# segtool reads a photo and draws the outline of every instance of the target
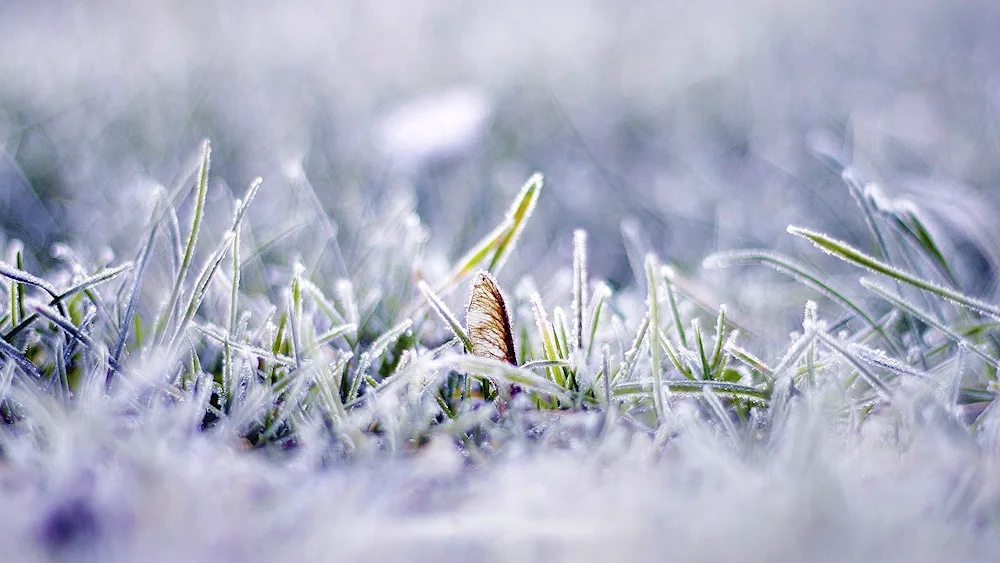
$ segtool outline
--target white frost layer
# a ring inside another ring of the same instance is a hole
[[[402,459],[336,464],[320,471],[306,457],[280,466],[211,437],[192,435],[187,441],[150,423],[123,438],[105,430],[111,426],[76,414],[66,419],[75,424],[44,453],[10,450],[18,459],[0,467],[0,544],[8,561],[88,560],[117,561],[888,561],[996,560],[1000,553],[1000,480],[996,456],[971,439],[957,439],[940,424],[906,430],[887,422],[873,425],[849,439],[836,427],[799,412],[776,444],[759,444],[737,457],[728,438],[716,434],[711,425],[679,419],[678,432],[663,445],[617,430],[587,444],[564,446],[512,443],[486,466],[470,467],[449,442],[436,441],[416,455]]]

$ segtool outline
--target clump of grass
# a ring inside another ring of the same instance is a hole
[[[335,507],[397,470],[412,480],[390,481],[378,498],[399,497],[404,517],[380,522],[386,538],[407,546],[440,536],[507,540],[514,532],[548,545],[577,522],[591,526],[567,542],[569,553],[586,553],[594,542],[631,546],[637,534],[629,525],[579,519],[574,511],[595,498],[599,474],[629,482],[610,498],[631,510],[627,492],[638,489],[644,516],[636,529],[663,520],[663,506],[674,507],[696,531],[698,507],[735,496],[742,498],[772,470],[779,485],[747,502],[732,530],[761,519],[757,506],[821,515],[804,521],[804,533],[842,534],[849,520],[828,515],[849,513],[824,479],[849,475],[870,484],[872,469],[852,465],[863,457],[842,444],[877,444],[910,461],[903,477],[926,489],[925,512],[963,528],[991,530],[999,513],[989,470],[998,447],[996,306],[960,287],[931,228],[914,218],[883,211],[884,202],[857,197],[871,233],[870,249],[855,248],[833,236],[795,227],[788,229],[858,271],[847,279],[806,267],[804,260],[763,249],[733,250],[705,258],[703,267],[765,266],[789,276],[814,292],[791,338],[765,342],[741,321],[752,314],[744,305],[712,301],[727,288],[707,288],[698,273],[642,253],[634,226],[626,229],[641,287],[613,291],[588,268],[587,233],[573,232],[573,258],[543,291],[530,278],[511,280],[503,269],[521,236],[530,236],[531,209],[543,194],[542,176],[531,176],[493,230],[458,259],[448,262],[427,254],[429,233],[406,198],[375,207],[372,232],[351,233],[355,253],[344,253],[348,277],[323,278],[311,259],[271,255],[247,218],[266,182],[256,181],[234,202],[222,233],[205,224],[210,193],[210,150],[206,143],[193,182],[165,196],[154,211],[129,260],[34,274],[26,270],[19,245],[11,244],[0,267],[6,293],[0,325],[0,470],[28,475],[59,497],[65,452],[79,452],[114,480],[134,470],[140,491],[157,485],[144,461],[167,452],[183,461],[164,464],[168,493],[177,481],[199,492],[197,510],[210,510],[219,487],[203,483],[215,456],[228,463],[222,478],[270,469],[253,491],[282,507],[254,512],[267,518],[266,531],[285,530],[292,505]],[[502,289],[517,351],[487,358],[467,353],[476,348],[462,315],[465,286],[493,277]],[[468,508],[539,480],[566,498],[546,503],[546,510],[563,510],[556,524],[516,510],[489,515],[526,524],[501,530]],[[948,486],[925,486],[914,469],[923,440],[936,440],[951,457],[934,462]],[[82,501],[57,506],[55,524],[45,519],[40,538],[55,543],[66,512],[97,520]],[[340,526],[336,550],[370,553],[370,536]],[[516,475],[510,486],[489,483],[464,505],[462,497],[491,475]],[[340,489],[316,476],[331,465],[349,470]],[[363,509],[345,508],[337,522],[350,522],[373,509],[362,499]],[[505,463],[531,447],[537,453],[523,469]],[[755,554],[753,540],[719,552]],[[431,506],[409,506],[414,491]],[[268,283],[247,283],[250,277],[262,270]],[[310,536],[297,522],[288,537]],[[433,515],[442,506],[466,517]],[[313,538],[330,534],[322,519]],[[498,473],[464,471],[469,466],[490,468]],[[705,526],[716,530],[719,512]]]
[[[247,292],[241,275],[265,250],[248,245],[246,216],[264,183],[256,181],[234,205],[229,228],[216,240],[207,240],[203,224],[210,186],[210,147],[205,143],[195,179],[187,230],[177,231],[180,194],[163,200],[151,217],[133,261],[95,267],[62,285],[26,271],[16,248],[12,260],[0,264],[8,295],[0,322],[2,456],[45,416],[36,408],[91,408],[95,405],[141,418],[149,411],[176,413],[172,423],[193,432],[229,436],[251,447],[275,452],[318,447],[325,460],[414,451],[442,436],[477,459],[504,446],[514,420],[526,414],[558,420],[561,415],[596,413],[665,444],[673,434],[678,410],[692,405],[743,453],[778,429],[788,407],[801,393],[824,393],[830,406],[860,425],[876,412],[906,412],[924,390],[945,411],[975,428],[995,396],[999,345],[993,335],[1000,308],[962,291],[930,229],[915,216],[884,212],[847,177],[870,229],[877,257],[825,234],[793,226],[788,231],[881,281],[859,276],[859,287],[845,288],[794,259],[765,250],[728,251],[705,258],[705,268],[752,264],[774,268],[816,291],[816,299],[836,306],[842,315],[832,324],[823,321],[815,303],[808,305],[800,334],[769,361],[758,352],[775,347],[741,334],[722,303],[707,307],[694,280],[681,278],[653,253],[644,260],[645,306],[631,309],[587,270],[586,232],[573,234],[572,284],[564,296],[529,291],[511,304],[511,311],[530,305],[534,322],[513,327],[520,338],[520,366],[468,355],[474,344],[456,314],[453,293],[482,268],[512,287],[501,271],[527,226],[543,187],[541,174],[530,177],[496,228],[444,270],[361,266],[347,279],[321,279],[295,261],[270,273],[269,293]],[[424,251],[425,231],[412,209],[388,207],[386,213],[408,219],[388,222],[380,238],[398,242],[388,246],[358,235],[388,264],[417,264]],[[152,269],[169,272],[165,296],[146,290]]]

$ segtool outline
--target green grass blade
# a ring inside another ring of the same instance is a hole
[[[442,291],[460,281],[480,267],[490,253],[495,250],[499,243],[509,232],[511,225],[509,221],[505,220],[482,239],[469,251],[458,260],[452,272],[437,290]]]
[[[595,342],[602,311],[605,301],[612,294],[610,289],[604,282],[599,282],[595,285],[595,289],[591,301],[591,309],[589,331],[586,356],[587,360],[590,360]]]
[[[405,319],[389,329],[373,342],[367,351],[371,359],[377,358],[383,355],[392,343],[399,339],[412,325],[412,320]]]
[[[9,318],[11,326],[13,327],[20,324],[19,314],[20,308],[18,300],[19,300],[19,283],[16,281],[12,281],[9,287],[8,294]]]
[[[681,356],[670,341],[664,331],[660,330],[658,334],[659,343],[667,353],[668,358],[677,370],[688,379],[693,380],[697,380],[691,369],[681,360]]]
[[[760,359],[735,343],[735,338],[731,336],[730,340],[725,344],[724,348],[725,352],[729,354],[743,363],[759,372],[763,375],[773,379],[774,371],[769,367]]]
[[[310,348],[309,353],[313,352],[317,349],[339,337],[356,333],[357,329],[357,325],[350,323],[346,323],[334,327],[317,336],[315,344]]]
[[[917,246],[930,258],[932,263],[936,265],[945,279],[954,287],[960,286],[958,280],[943,253],[930,231],[916,213],[911,210],[905,210],[897,213],[901,230],[904,234],[908,234]]]
[[[710,360],[710,369],[714,372],[719,366],[723,359],[722,352],[723,345],[725,338],[726,314],[726,306],[722,304],[719,308],[719,312],[715,329],[715,342],[711,359]]]
[[[717,253],[710,256],[703,261],[703,266],[707,268],[723,268],[737,264],[765,264],[801,283],[818,291],[834,302],[840,305],[860,318],[890,346],[895,353],[903,356],[903,352],[896,342],[887,335],[882,327],[864,311],[848,298],[824,282],[815,274],[809,271],[806,267],[791,259],[765,250],[739,250],[722,253]]]
[[[553,318],[552,322],[553,332],[558,353],[561,358],[569,358],[570,348],[572,346],[571,335],[567,333],[566,323],[567,324],[566,316],[563,309],[557,306],[553,311]]]
[[[493,359],[470,355],[461,355],[445,360],[446,364],[458,370],[483,376],[495,381],[518,385],[524,390],[552,396],[566,403],[571,402],[571,397],[562,386],[544,377],[523,368],[508,363]]]
[[[573,272],[573,289],[572,312],[574,321],[573,328],[573,347],[578,350],[582,350],[584,346],[584,318],[588,303],[587,286],[586,250],[587,236],[586,231],[577,229],[574,233]]]
[[[673,319],[675,328],[678,334],[679,341],[683,347],[687,348],[688,344],[686,335],[681,318],[677,302],[676,293],[673,284],[673,269],[665,265],[664,276],[667,291],[668,301]]]
[[[893,392],[870,371],[866,366],[864,362],[853,354],[840,342],[821,331],[817,331],[815,336],[827,346],[849,361],[854,366],[865,381],[885,400],[891,403],[893,402]]]
[[[656,258],[652,255],[648,255],[645,259],[645,266],[647,286],[647,308],[650,328],[655,334],[659,332],[659,305],[657,291],[657,275],[659,270]],[[661,347],[652,341],[650,346],[652,379],[652,391],[654,407],[658,423],[662,423],[665,416],[665,410],[662,385]]]
[[[701,379],[712,379],[709,361],[705,350],[703,334],[701,328],[700,319],[697,318],[692,320],[692,330],[694,335],[696,347],[701,369]]]
[[[457,261],[451,273],[441,285],[437,287],[437,292],[443,292],[479,268],[489,258],[487,269],[491,273],[496,274],[512,251],[521,233],[537,202],[543,182],[542,176],[536,172],[524,185],[505,214],[505,219]]]
[[[159,226],[154,223],[139,253],[138,266],[132,280],[132,287],[130,291],[124,315],[121,320],[121,326],[115,348],[112,357],[116,362],[120,360],[127,341],[129,329],[132,325],[140,293],[151,256],[156,234]],[[110,380],[106,383],[110,385]]]
[[[942,297],[954,303],[1000,321],[1000,308],[930,281],[925,280],[880,261],[843,242],[828,236],[824,234],[793,226],[789,226],[787,230],[791,234],[805,238],[822,250],[833,256],[875,272],[897,280]]]
[[[133,267],[132,263],[127,263],[120,266],[104,270],[79,282],[73,286],[53,297],[46,305],[55,306],[59,309],[60,314],[64,314],[63,302],[79,292],[86,291],[99,284],[114,278]],[[3,337],[9,342],[13,342],[15,337],[40,317],[34,312],[25,317]],[[126,329],[127,325],[123,325],[122,330]],[[22,303],[19,307],[24,307]]]
[[[488,267],[489,272],[495,275],[500,269],[513,250],[525,226],[535,207],[543,185],[543,176],[539,173],[535,173],[525,183],[507,213],[506,220],[510,225],[509,229],[497,242],[495,252]]]
[[[154,329],[154,343],[160,344],[165,336],[167,326],[171,319],[182,289],[194,252],[194,248],[197,242],[204,213],[204,207],[207,193],[211,151],[210,143],[206,140],[202,146],[202,157],[199,170],[195,204],[190,231],[181,260],[171,291]]]
[[[843,171],[842,178],[847,185],[850,193],[856,203],[862,211],[867,226],[875,241],[881,255],[886,261],[890,261],[890,255],[888,245],[875,217],[875,211],[877,205],[871,192],[862,185],[855,169],[849,167]]]
[[[299,280],[304,269],[300,264],[296,264],[291,286],[291,290],[287,298],[287,302],[286,306],[289,314],[289,324],[291,337],[292,355],[296,362],[296,367],[301,369],[304,351],[301,340],[302,336],[302,305],[301,292],[299,288]]]
[[[291,367],[295,366],[295,359],[278,353],[273,350],[267,350],[260,347],[231,340],[221,328],[205,324],[197,324],[193,327],[199,332],[217,342],[223,345],[228,345],[234,350],[263,360],[270,363]]]
[[[102,270],[77,282],[69,288],[61,292],[49,305],[54,305],[79,292],[87,290],[112,279],[134,268],[135,264],[128,262],[118,266]]]
[[[851,344],[844,347],[860,359],[873,366],[902,375],[928,380],[932,379],[931,375],[925,372],[912,367],[881,352],[858,344]]]
[[[663,382],[663,386],[670,392],[678,394],[695,394],[699,395],[708,387],[718,394],[733,399],[741,399],[763,405],[769,404],[771,394],[768,390],[734,383],[709,380],[671,380]],[[651,395],[652,388],[649,383],[625,383],[614,387],[613,394],[617,397]]]
[[[520,367],[524,369],[535,369],[551,367],[555,366],[560,367],[571,367],[572,365],[570,361],[566,360],[532,360],[521,365]]]
[[[204,266],[191,293],[183,316],[178,324],[170,341],[169,349],[173,349],[179,338],[183,336],[201,304],[210,283],[232,245],[235,235],[229,230],[224,237],[220,245]]]
[[[989,355],[944,324],[936,320],[932,315],[910,303],[901,297],[873,281],[863,278],[859,281],[862,286],[871,291],[895,307],[907,312],[928,325],[935,328],[948,338],[957,344],[966,343],[968,349],[989,364],[999,367],[997,359]]]
[[[550,361],[557,361],[565,359],[560,353],[553,330],[540,296],[537,292],[533,292],[530,299],[537,329],[542,340],[543,359]],[[566,386],[566,378],[562,368],[552,367],[546,370],[550,379],[562,388]]]
[[[331,300],[326,297],[320,288],[304,277],[301,281],[302,290],[307,293],[321,312],[333,323],[337,325],[348,323],[345,316],[338,310]]]
[[[646,314],[643,317],[637,330],[636,336],[629,350],[625,352],[622,362],[618,369],[612,377],[611,384],[614,385],[617,380],[623,377],[629,377],[638,359],[638,355],[644,340],[650,328],[650,323],[649,312],[647,308]]]
[[[470,338],[462,326],[444,303],[427,284],[422,279],[418,284],[418,288],[425,296],[438,315],[449,327],[452,331],[462,342],[467,352],[473,350],[473,344]]]

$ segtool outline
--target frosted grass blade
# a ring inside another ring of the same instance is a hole
[[[656,258],[652,255],[648,255],[645,259],[645,266],[647,286],[647,308],[650,328],[655,334],[659,332],[659,307],[657,291],[657,275],[659,270]],[[655,342],[651,342],[650,349],[652,380],[652,390],[654,407],[658,423],[663,423],[665,411],[662,389],[662,372],[660,348]]]
[[[880,261],[843,242],[821,233],[790,225],[787,229],[789,233],[806,239],[825,252],[840,259],[937,295],[962,306],[1000,321],[1000,308],[951,289],[918,277]]]
[[[879,334],[895,353],[902,355],[902,351],[892,338],[888,336],[880,325],[852,301],[821,280],[804,266],[789,258],[764,250],[740,250],[714,254],[703,260],[703,266],[707,268],[724,268],[734,264],[765,264],[803,284],[819,291],[833,301],[859,317],[874,331]]]
[[[211,151],[210,143],[206,140],[202,146],[202,156],[198,176],[195,205],[192,215],[192,221],[188,237],[181,260],[171,291],[154,329],[154,343],[160,344],[165,336],[166,328],[172,317],[191,263],[203,218],[208,185]]]

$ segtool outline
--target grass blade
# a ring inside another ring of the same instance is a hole
[[[506,220],[511,225],[506,233],[498,240],[495,252],[487,269],[491,273],[495,275],[502,267],[504,263],[516,245],[528,219],[531,215],[535,207],[543,185],[543,176],[539,173],[535,173],[527,180],[507,213]]]
[[[611,382],[612,386],[620,377],[629,377],[638,359],[638,355],[643,342],[650,327],[650,319],[648,310],[641,321],[637,331],[636,336],[629,350],[624,353],[622,362],[618,369],[612,377]]]
[[[718,368],[722,360],[722,350],[725,337],[726,309],[726,305],[720,305],[715,331],[715,343],[710,363],[710,367],[713,372]]]
[[[787,230],[789,233],[806,239],[825,252],[837,258],[937,295],[966,308],[991,317],[1000,321],[1000,308],[930,281],[925,280],[880,261],[843,242],[821,233],[790,225]]]
[[[571,402],[571,398],[562,386],[546,378],[521,367],[490,358],[465,354],[444,361],[448,365],[459,370],[483,376],[495,381],[518,385],[524,390],[552,396],[564,402]]]
[[[16,267],[4,261],[0,261],[0,276],[13,280],[20,283],[33,286],[43,290],[54,298],[58,297],[58,292],[55,287],[45,280]]]
[[[543,184],[543,176],[537,172],[528,179],[507,211],[504,220],[456,262],[456,267],[436,291],[442,292],[460,281],[477,269],[490,256],[490,260],[487,270],[494,275],[498,272],[516,244],[528,218],[532,214]]]
[[[650,328],[654,333],[659,333],[659,306],[657,292],[657,274],[659,270],[656,258],[652,255],[646,255],[645,266],[647,286],[647,308]],[[665,410],[662,389],[662,380],[660,346],[653,342],[650,346],[651,367],[652,375],[652,389],[654,408],[658,424],[664,420]]]
[[[231,246],[234,239],[234,233],[229,230],[224,237],[219,247],[205,265],[196,282],[187,304],[184,315],[175,330],[168,347],[172,349],[179,338],[184,334],[202,302],[208,287]]]
[[[671,393],[682,394],[701,394],[706,389],[711,389],[718,394],[733,399],[741,399],[767,406],[770,400],[770,392],[764,389],[733,383],[709,380],[670,380],[663,382],[663,387]],[[624,397],[638,395],[652,395],[652,386],[648,383],[626,383],[618,385],[613,388],[613,394],[618,397]]]
[[[604,282],[598,282],[595,287],[591,302],[591,318],[586,357],[588,361],[590,360],[595,342],[602,311],[605,301],[612,294],[610,289]]]
[[[959,346],[965,344],[970,351],[978,356],[988,364],[999,367],[997,359],[992,357],[944,324],[936,320],[932,315],[910,303],[897,294],[870,280],[863,278],[859,281],[862,286],[871,291],[895,307],[907,312],[926,324],[936,329]]]
[[[865,381],[885,400],[889,402],[893,402],[893,392],[871,372],[867,368],[862,361],[853,354],[842,344],[822,331],[815,331],[816,337],[833,350],[849,361],[854,366]]]
[[[573,289],[572,312],[574,321],[572,335],[573,347],[578,350],[582,350],[584,346],[584,315],[587,308],[587,288],[586,249],[587,235],[585,230],[575,230],[574,235],[573,274]]]
[[[688,347],[687,339],[679,311],[675,291],[672,280],[673,276],[673,269],[666,265],[663,272],[666,285],[668,300],[676,331],[677,331],[679,340],[682,346],[686,348]]]
[[[422,280],[418,282],[418,288],[425,296],[438,315],[449,327],[452,331],[462,342],[467,351],[472,351],[474,347],[470,338],[462,326],[444,303],[425,282]]]
[[[168,298],[154,329],[154,342],[157,344],[161,343],[165,335],[166,329],[177,303],[193,256],[203,217],[207,191],[211,151],[210,143],[206,140],[202,146],[202,156],[198,176],[195,206],[192,216],[192,222],[188,238],[177,273]]]
[[[765,264],[801,283],[819,291],[832,301],[840,305],[860,318],[874,331],[879,334],[895,353],[902,355],[903,351],[884,331],[883,327],[844,295],[821,280],[804,266],[789,258],[764,250],[740,250],[711,255],[703,261],[703,266],[707,268],[722,268],[737,264]]]
[[[0,354],[8,357],[29,376],[35,380],[40,380],[42,376],[38,368],[19,350],[4,339],[0,339]]]
[[[564,360],[559,351],[558,347],[551,323],[548,321],[548,317],[540,296],[537,292],[534,292],[530,298],[537,329],[542,340],[542,350],[545,361],[557,361]],[[555,367],[551,367],[546,369],[550,379],[562,388],[564,388],[567,382],[565,374],[561,368]]]
[[[138,266],[135,273],[125,312],[121,320],[121,324],[116,345],[111,357],[114,361],[118,362],[123,352],[138,302],[139,296],[152,252],[153,245],[158,228],[157,224],[153,224],[142,248],[139,252]],[[107,385],[110,386],[111,375],[109,371]]]

